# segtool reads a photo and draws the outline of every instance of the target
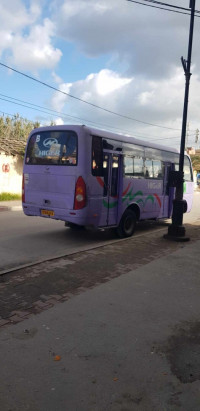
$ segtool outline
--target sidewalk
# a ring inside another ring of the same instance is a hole
[[[3,211],[17,211],[22,210],[22,204],[21,200],[16,200],[12,201],[0,201],[0,212]]]
[[[200,300],[199,296],[200,284],[199,268],[200,264],[200,240],[195,239],[190,242],[182,245],[174,251],[167,241],[166,246],[171,252],[133,270],[122,272],[120,276],[90,289],[83,288],[78,295],[70,295],[68,300],[23,321],[23,316],[18,324],[0,329],[0,355],[1,369],[0,402],[2,411],[123,411],[181,411],[200,411]],[[83,270],[87,270],[87,260],[79,255],[79,263]],[[102,248],[93,252],[95,271],[95,257],[102,253]],[[55,279],[61,267],[56,266],[54,272]],[[127,242],[122,242],[120,248],[127,247]],[[134,244],[130,242],[132,249],[134,255]],[[59,283],[62,288],[62,275]],[[119,270],[121,261],[119,255]],[[196,231],[200,230],[198,225]]]

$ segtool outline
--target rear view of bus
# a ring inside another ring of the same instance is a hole
[[[71,129],[64,126],[55,126],[39,128],[32,131],[28,139],[24,162],[22,196],[23,210],[26,215],[48,217],[66,221],[71,218],[67,213],[71,214],[73,220],[73,214],[77,217],[78,210],[84,209],[86,200],[85,185],[82,176],[77,181],[78,155],[78,137],[75,129]],[[78,224],[81,224],[81,220],[77,220]]]

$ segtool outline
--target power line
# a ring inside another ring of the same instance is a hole
[[[70,117],[78,119],[79,123],[80,121],[84,120],[78,117],[71,116],[67,114],[58,112],[50,109],[46,109],[46,108],[32,103],[26,102],[23,100],[16,99],[13,97],[9,97],[4,95],[5,94],[0,94],[0,96],[4,96],[8,99],[4,98],[0,97],[0,100],[27,108],[41,112],[41,113],[50,114],[51,115],[56,113],[65,118],[66,117]],[[149,138],[153,138],[157,136],[149,136],[149,134],[138,133],[130,132],[130,130],[121,129],[120,127],[114,127],[110,125],[106,124],[102,124],[88,120],[84,119],[87,124],[91,124],[94,126],[101,127],[99,128],[105,127],[106,129],[117,130],[118,132],[122,132],[125,134],[130,134],[140,138],[151,137]],[[15,100],[19,101],[17,102],[10,100],[9,99],[10,98],[14,100]],[[180,137],[176,137],[172,136],[174,137],[170,137],[171,139],[175,138],[179,138]],[[27,104],[31,104],[33,107],[28,106]],[[39,109],[35,107],[43,108],[44,110]],[[22,104],[18,102],[21,102],[26,103],[26,104]],[[165,137],[163,137],[164,141]]]
[[[165,137],[157,139],[154,138],[154,136],[149,136],[148,134],[148,136],[152,141],[153,142],[167,140],[173,140],[173,141],[170,142],[171,145],[174,141],[174,143],[177,144],[174,140],[181,138],[179,137]],[[135,137],[141,139],[141,136],[144,137],[146,136],[144,134],[138,135],[138,134],[133,132],[133,133],[129,131],[128,133],[133,137]],[[0,113],[2,113],[4,117],[4,113],[5,114],[13,118],[17,116],[16,114],[6,113],[8,112],[2,111],[0,109]],[[35,121],[25,118],[21,116],[19,118],[26,121],[30,121],[29,122],[34,124],[35,122]],[[190,137],[195,137],[195,134],[191,134]],[[121,129],[113,128],[119,130]],[[144,139],[147,141],[149,140]],[[122,130],[120,131],[125,131],[123,130]]]
[[[11,117],[15,117],[18,115],[14,114],[8,113],[4,111],[1,111],[0,109],[0,113],[4,114],[3,115],[3,118],[5,114]],[[21,116],[19,118],[23,120],[30,121],[32,123],[34,123],[34,121],[28,119]]]
[[[93,107],[109,113],[129,120],[148,125],[155,127],[179,131],[179,129],[176,129],[169,127],[159,125],[143,121],[124,115],[110,110],[89,102],[80,98],[70,94],[58,89],[55,87],[39,80],[20,71],[0,62],[0,65],[13,71],[25,77],[45,86],[69,97],[84,103]]]
[[[0,100],[6,101],[15,104],[21,105],[27,108],[35,109],[36,106],[36,110],[46,114],[58,114],[63,117],[69,117],[74,118],[77,120],[82,121],[96,125],[100,126],[101,127],[105,127],[121,131],[124,133],[130,133],[130,130],[121,129],[118,127],[114,127],[110,125],[94,122],[90,120],[84,119],[76,116],[72,116],[68,114],[60,112],[29,102],[12,97],[0,93]],[[142,136],[149,136],[149,134],[144,134],[138,133]],[[137,135],[139,134],[135,133],[133,134]],[[20,103],[18,103],[14,102],[16,101]],[[16,100],[14,101],[13,101],[11,100]],[[173,137],[172,137],[170,138],[175,138]],[[12,99],[10,100],[7,99]],[[24,104],[19,104],[22,103]],[[32,107],[29,106],[34,106]]]
[[[180,14],[189,15],[190,17],[190,13],[188,13],[176,10],[172,10],[165,7],[161,7],[152,5],[151,4],[141,3],[140,1],[132,0],[126,0],[126,1],[138,4],[145,6],[159,9],[172,12]],[[150,0],[144,0],[142,1],[146,1],[150,2]],[[196,17],[200,17],[200,16],[199,16],[195,14]],[[199,11],[196,11],[196,13],[199,13]],[[189,9],[185,9],[188,10],[189,12]],[[160,4],[162,4],[161,2]]]
[[[190,9],[188,8],[183,7],[174,5],[172,4],[162,2],[155,0],[143,0],[143,1],[151,3],[160,4],[158,5],[166,6],[177,9],[188,11],[190,11]],[[199,12],[199,11],[196,10],[196,12],[200,13]]]

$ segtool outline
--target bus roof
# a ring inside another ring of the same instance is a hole
[[[90,134],[96,136],[112,139],[119,141],[123,141],[129,143],[129,142],[138,145],[157,149],[161,150],[175,153],[179,153],[180,152],[176,149],[171,147],[167,147],[159,144],[156,144],[146,140],[141,140],[131,136],[122,134],[115,133],[90,127],[83,125],[58,125],[54,126],[50,126],[42,127],[32,130],[31,134],[35,133],[35,132],[51,130],[64,130],[62,129],[68,130],[79,131],[80,129],[84,130]]]

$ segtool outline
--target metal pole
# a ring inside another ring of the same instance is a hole
[[[187,205],[185,200],[183,200],[183,193],[184,173],[183,171],[184,167],[184,159],[185,145],[186,133],[187,117],[188,105],[189,89],[191,73],[190,72],[192,50],[193,34],[194,23],[195,3],[196,0],[190,0],[189,8],[191,8],[190,29],[189,34],[188,55],[187,60],[181,58],[182,63],[185,74],[185,92],[183,114],[182,125],[182,129],[180,149],[179,166],[179,170],[175,178],[176,182],[175,181],[176,192],[175,199],[173,202],[173,206],[172,223],[168,229],[168,234],[163,237],[170,238],[177,241],[187,241],[190,239],[185,237],[185,227],[182,225],[183,221],[183,215],[186,209]]]
[[[188,105],[189,89],[191,73],[190,72],[191,61],[192,49],[193,36],[194,20],[195,4],[195,0],[190,0],[191,15],[190,26],[189,38],[188,51],[188,57],[186,62],[185,62],[182,57],[182,62],[185,73],[186,80],[185,87],[184,109],[183,110],[182,132],[181,139],[180,151],[179,168],[179,172],[183,172],[184,161],[185,141],[186,131],[187,117]]]

